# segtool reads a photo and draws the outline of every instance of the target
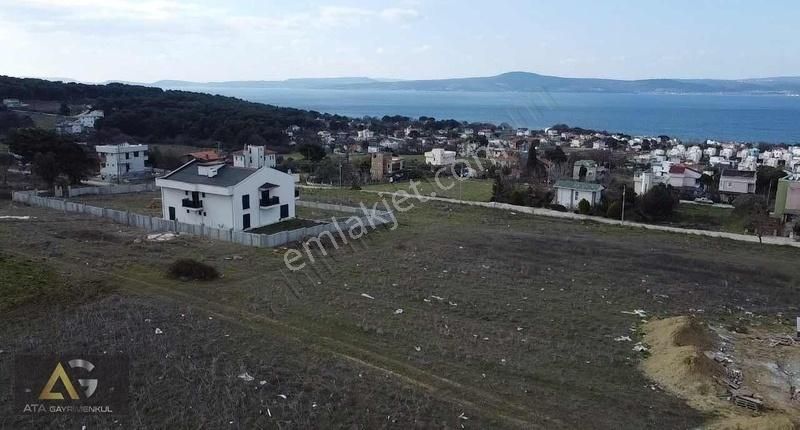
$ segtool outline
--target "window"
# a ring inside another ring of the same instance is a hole
[[[127,153],[125,153],[125,158],[128,159],[130,158],[130,153],[125,152]]]
[[[247,194],[243,195],[242,196],[242,209],[245,210],[250,208],[250,202],[249,195]]]
[[[243,229],[247,229],[250,228],[251,224],[250,223],[250,214],[244,214],[243,217]]]
[[[287,204],[285,204],[280,206],[280,217],[281,219],[289,217],[289,205]]]
[[[138,157],[139,156],[139,152],[138,151],[134,151],[134,157]]]

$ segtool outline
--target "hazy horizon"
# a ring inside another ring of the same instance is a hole
[[[562,77],[621,79],[679,78],[700,79],[743,79],[800,75],[800,47],[791,43],[800,13],[800,4],[784,0],[770,3],[768,7],[745,1],[680,0],[663,4],[647,4],[626,0],[597,3],[586,0],[548,1],[500,0],[485,8],[451,0],[433,1],[402,0],[275,2],[263,4],[235,0],[222,5],[206,0],[76,0],[70,3],[56,0],[0,0],[0,37],[4,44],[4,55],[0,56],[0,74],[37,77],[64,77],[86,82],[182,80],[199,82],[366,76],[388,79],[417,80],[491,76],[515,70]]]

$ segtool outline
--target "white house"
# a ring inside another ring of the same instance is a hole
[[[100,159],[100,177],[106,180],[120,177],[141,175],[150,171],[145,162],[148,160],[148,146],[140,144],[134,145],[128,143],[124,143],[119,145],[97,145],[95,149]]]
[[[575,181],[576,180],[559,180],[554,184],[555,194],[555,203],[559,204],[571,210],[577,209],[581,200],[585,199],[593,206],[599,203],[604,189],[602,185],[596,183]]]
[[[455,164],[456,160],[456,151],[448,151],[441,148],[435,148],[430,151],[424,153],[426,161],[426,164],[437,167],[442,166],[449,166]]]
[[[679,188],[688,187],[693,188],[699,186],[699,181],[702,176],[702,173],[696,170],[681,164],[678,164],[670,166],[669,170],[667,183],[673,187]]]
[[[19,99],[6,98],[8,99],[2,99],[2,104],[8,108],[15,108],[22,107],[22,104]]]
[[[190,224],[203,225],[222,229],[245,230],[276,223],[283,220],[295,217],[295,202],[294,179],[292,175],[267,167],[256,169],[230,166],[218,161],[205,163],[192,160],[164,177],[156,179],[156,185],[161,187],[162,209],[164,218]]]
[[[755,193],[756,189],[757,174],[756,171],[747,171],[730,169],[722,170],[719,182],[719,192],[721,196],[731,202],[737,195],[743,194]]]
[[[256,169],[266,166],[274,169],[276,165],[276,152],[269,150],[265,146],[245,145],[244,150],[233,152],[233,163],[235,167],[240,167]]]
[[[81,124],[82,127],[87,128],[95,128],[96,121],[104,117],[104,111],[100,110],[91,110],[80,114],[75,117],[75,121]]]
[[[581,179],[581,169],[585,167],[585,174],[584,179],[587,181],[592,182],[597,180],[597,175],[598,167],[596,162],[592,160],[577,160],[573,166],[573,179],[577,180]]]
[[[375,134],[374,132],[368,129],[363,129],[365,130],[358,130],[356,140],[359,141],[366,141],[370,140],[374,138]]]
[[[634,192],[638,195],[642,195],[646,193],[653,187],[654,183],[654,179],[652,171],[643,171],[635,174],[634,179]]]

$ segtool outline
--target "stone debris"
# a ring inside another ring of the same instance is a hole
[[[632,341],[631,337],[629,336],[619,336],[613,339],[617,342],[621,342],[624,341],[628,342]]]
[[[374,300],[374,297],[368,294],[364,293],[362,293],[361,296],[369,299]]]
[[[162,242],[174,240],[178,236],[174,233],[169,232],[165,233],[155,233],[149,234],[145,237],[148,241],[157,242]]]
[[[246,372],[241,373],[243,374],[238,375],[238,378],[241,379],[246,382],[250,382],[254,380],[254,377],[250,375]]]
[[[642,318],[646,318],[646,311],[641,309],[636,309],[632,311],[622,311],[623,314],[634,315],[638,316]]]

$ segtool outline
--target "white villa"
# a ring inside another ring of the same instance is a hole
[[[236,167],[240,167],[256,169],[266,166],[266,167],[275,168],[276,164],[276,152],[267,149],[263,146],[246,145],[244,150],[233,152],[233,165]]]
[[[295,193],[293,176],[266,166],[256,169],[231,166],[219,161],[203,163],[196,160],[192,160],[164,177],[156,179],[156,185],[161,187],[162,209],[164,218],[190,224],[203,225],[221,229],[246,230],[276,223],[283,220],[295,217]]]
[[[430,151],[424,153],[426,162],[426,164],[437,167],[444,166],[449,166],[455,164],[456,160],[456,151],[448,151],[441,148],[435,148]]]
[[[604,189],[602,185],[595,183],[572,180],[560,180],[555,183],[554,188],[556,192],[555,199],[555,203],[559,204],[571,210],[577,209],[581,200],[586,199],[592,207],[599,203]]]
[[[84,128],[94,128],[97,120],[104,117],[104,111],[100,110],[91,110],[80,114],[75,117],[76,121],[80,123]]]
[[[100,175],[102,179],[107,180],[121,177],[141,175],[150,171],[150,169],[145,163],[148,159],[148,146],[140,144],[134,145],[128,143],[124,143],[119,145],[98,145],[95,149],[100,159]]]

